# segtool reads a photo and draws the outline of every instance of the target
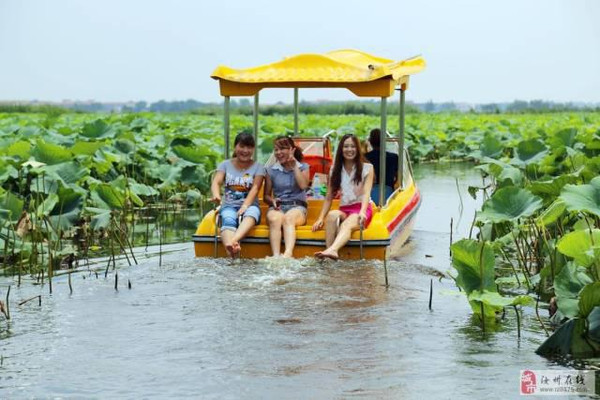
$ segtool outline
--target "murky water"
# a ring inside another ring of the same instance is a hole
[[[508,312],[506,320],[484,335],[472,317],[467,301],[450,280],[437,278],[449,268],[450,218],[453,218],[453,240],[468,234],[476,203],[467,195],[466,186],[480,183],[479,175],[463,165],[427,165],[416,170],[424,200],[411,242],[407,245],[402,258],[388,263],[391,288],[385,289],[382,262],[333,262],[320,264],[310,260],[235,262],[194,258],[191,243],[167,246],[160,267],[155,247],[138,249],[138,266],[120,268],[115,291],[115,273],[94,272],[94,268],[103,269],[105,264],[101,259],[90,270],[72,276],[73,294],[69,294],[66,276],[55,278],[51,296],[48,286],[23,285],[17,289],[12,280],[3,279],[0,294],[3,298],[11,282],[11,321],[0,320],[0,398],[206,398],[223,399],[254,398],[291,399],[384,398],[472,398],[501,399],[518,397],[520,369],[561,369],[533,353],[544,337],[533,315],[526,312],[521,340],[517,340],[515,315]],[[18,301],[42,294],[41,307],[35,300],[18,307]],[[429,284],[433,281],[433,307],[428,310]]]

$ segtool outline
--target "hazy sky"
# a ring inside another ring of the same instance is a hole
[[[535,99],[600,102],[600,0],[504,0],[500,1],[462,0],[405,1],[401,0],[312,0],[292,1],[242,0],[216,1],[168,0],[0,0],[0,100],[42,100],[59,101],[65,99],[112,101],[143,100],[147,101],[196,99],[202,101],[219,101],[218,84],[208,76],[218,64],[244,68],[276,61],[295,54],[350,48],[397,60],[421,54],[428,63],[426,70],[412,78],[407,99],[415,101],[454,101],[475,103]],[[324,91],[301,90],[301,99],[352,99],[353,95],[341,89]],[[291,101],[292,91],[280,89],[261,92],[262,102]]]

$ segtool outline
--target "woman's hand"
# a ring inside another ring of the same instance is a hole
[[[314,232],[318,230],[322,229],[323,225],[323,220],[324,219],[320,218],[316,220],[312,227],[312,231]]]
[[[217,205],[220,205],[221,203],[221,198],[220,194],[218,195],[213,195],[210,201]]]
[[[283,166],[284,166],[285,169],[294,169],[296,165],[297,161],[292,152],[290,155],[290,157],[285,161]]]
[[[242,205],[238,211],[237,213],[238,217],[243,216],[243,215],[246,211],[248,208],[248,206],[244,204],[242,204]]]
[[[277,198],[272,200],[272,206],[274,210],[280,210],[280,199]]]
[[[366,221],[366,212],[362,211],[360,211],[358,215],[359,220],[359,224],[360,226],[364,226],[364,224]]]

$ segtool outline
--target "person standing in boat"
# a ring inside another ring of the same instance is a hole
[[[380,129],[372,129],[368,139],[373,150],[365,154],[366,159],[373,165],[375,173],[374,182],[370,195],[372,200],[375,202],[379,202],[379,175],[381,135]],[[398,155],[391,152],[386,152],[385,160],[386,164],[385,195],[385,199],[389,198],[393,192],[395,184],[397,180],[398,170]]]
[[[361,222],[366,229],[370,222],[373,212],[369,194],[373,184],[374,174],[372,164],[364,163],[358,138],[351,133],[343,136],[338,146],[328,185],[327,194],[320,213],[312,228],[313,232],[325,227],[326,243],[327,248],[323,251],[315,253],[316,258],[322,258],[338,259],[338,252],[349,240],[353,231],[360,229]],[[334,197],[338,192],[340,196],[339,210],[329,211]]]
[[[282,231],[285,247],[284,257],[292,257],[296,239],[296,226],[306,223],[307,210],[306,193],[309,183],[309,166],[301,162],[303,157],[302,152],[295,144],[292,138],[285,136],[279,136],[274,141],[274,155],[277,162],[272,166],[267,168],[265,178],[264,201],[270,206],[266,216],[269,227],[269,238],[273,256],[279,256],[281,251],[281,245]]]
[[[220,211],[221,223],[221,238],[229,257],[238,257],[241,251],[240,240],[245,237],[252,227],[259,223],[261,215],[257,196],[264,180],[265,170],[261,164],[253,160],[255,141],[251,133],[238,133],[234,141],[234,150],[232,158],[224,161],[218,167],[211,185],[212,201],[221,205]],[[224,199],[221,198],[221,189],[224,185]],[[237,224],[240,217],[242,222]]]

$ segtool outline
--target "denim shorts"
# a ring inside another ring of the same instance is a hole
[[[237,214],[240,207],[228,206],[222,206],[219,212],[221,219],[221,231],[226,230],[231,230],[235,231],[238,226],[238,216]],[[250,205],[243,214],[243,218],[248,217],[253,217],[257,226],[260,222],[261,211],[259,207],[255,205]]]
[[[301,211],[305,218],[307,214],[307,208],[303,206],[299,205],[280,205],[279,210],[276,211],[280,211],[284,214],[293,209],[297,209]],[[268,210],[275,210],[272,206],[268,208],[270,209]]]

